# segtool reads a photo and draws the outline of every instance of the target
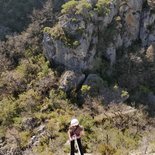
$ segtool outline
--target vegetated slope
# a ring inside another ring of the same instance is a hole
[[[0,3],[0,39],[2,39],[6,36],[4,35],[7,34],[15,32],[20,32],[24,30],[28,25],[31,21],[31,15],[34,9],[41,9],[46,1],[46,0],[41,1],[39,0],[26,0],[28,1],[20,0],[1,0]]]
[[[10,154],[18,155],[22,154],[29,155],[35,153],[39,155],[44,154],[62,155],[69,152],[69,146],[65,143],[68,139],[67,135],[67,131],[70,121],[73,116],[76,116],[85,129],[85,135],[83,138],[83,144],[85,152],[98,152],[104,154],[107,152],[110,154],[126,154],[137,147],[142,137],[153,124],[152,120],[147,117],[143,112],[139,110],[137,111],[133,110],[133,113],[126,114],[125,111],[127,110],[128,106],[121,104],[116,105],[114,104],[106,106],[100,99],[95,96],[91,97],[89,93],[89,88],[86,87],[81,90],[85,100],[83,105],[74,91],[67,94],[59,89],[59,81],[62,67],[52,68],[50,63],[45,58],[43,54],[42,43],[42,33],[44,26],[54,25],[48,20],[51,20],[51,6],[49,1],[42,10],[36,12],[33,16],[33,20],[26,30],[19,35],[11,37],[10,36],[6,42],[1,42],[0,65],[1,70],[0,71],[0,151],[1,155]],[[112,117],[107,114],[116,114],[116,117]],[[103,112],[105,115],[103,118]]]

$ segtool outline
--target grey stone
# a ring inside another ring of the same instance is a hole
[[[151,43],[155,41],[155,24],[154,26],[155,18],[155,14],[153,14],[149,11],[151,10],[146,10],[148,11],[144,11],[142,15],[142,21],[140,29],[140,38],[142,41],[143,46],[147,46],[151,44]]]
[[[111,66],[115,64],[116,60],[116,49],[113,44],[109,44],[111,45],[107,48],[106,53],[107,58],[110,60],[110,64]]]
[[[92,65],[93,58],[96,52],[96,46],[97,38],[93,35],[94,29],[95,28],[93,24],[94,23],[91,23],[87,24],[85,20],[80,16],[76,16],[74,17],[76,21],[76,22],[71,19],[74,18],[69,16],[63,15],[59,20],[58,24],[63,30],[65,34],[63,34],[72,38],[75,38],[75,43],[77,43],[76,45],[73,43],[69,46],[60,39],[55,39],[47,33],[44,33],[43,43],[44,47],[44,53],[46,57],[49,61],[61,64],[65,66],[66,68],[74,70],[84,70],[89,69],[93,66]]]
[[[130,46],[132,42],[138,38],[139,32],[141,12],[142,10],[143,0],[139,0],[135,1],[133,0],[129,0],[125,2],[121,5],[120,6],[119,10],[119,14],[121,17],[123,25],[124,30],[122,35],[123,45],[126,47]]]
[[[69,70],[67,72],[66,70],[62,76],[61,75],[60,82],[60,89],[63,89],[65,91],[70,91],[71,89],[78,88],[78,87],[83,81],[85,77],[85,75],[81,73],[76,72]]]

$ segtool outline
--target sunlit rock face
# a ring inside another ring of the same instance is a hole
[[[153,0],[147,0],[147,2],[151,9],[155,9],[155,1]]]
[[[94,35],[95,27],[92,22],[88,23],[82,18],[83,17],[77,16],[75,17],[75,21],[70,20],[73,18],[72,16],[68,17],[63,15],[63,19],[61,16],[59,23],[60,26],[64,33],[65,37],[67,36],[69,38],[64,38],[69,40],[65,41],[67,40],[56,39],[47,33],[44,34],[44,38],[43,42],[44,46],[44,51],[47,58],[51,61],[53,60],[55,62],[64,65],[66,68],[76,70],[83,70],[88,69],[92,67],[92,64],[93,58],[96,52],[96,47],[97,37]]]

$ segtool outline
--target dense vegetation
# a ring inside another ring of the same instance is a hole
[[[41,9],[46,1],[46,0],[41,1],[37,0],[26,0],[28,1],[20,0],[1,0],[0,3],[0,29],[2,26],[2,28],[7,30],[6,33],[7,34],[16,32],[20,32],[24,30],[28,25],[31,21],[31,13],[32,13],[34,9]],[[3,38],[5,34],[2,35],[1,37]]]
[[[28,17],[34,8],[37,8],[41,6],[40,1],[3,1],[0,2],[0,8],[3,12],[0,17],[0,21],[3,21],[4,26],[8,26],[11,30],[19,32],[22,31],[21,34],[8,37],[5,41],[0,41],[0,142],[3,143],[7,142],[8,151],[10,147],[14,154],[20,155],[23,151],[30,150],[40,155],[45,154],[51,155],[54,154],[62,154],[65,152],[69,152],[69,147],[66,143],[67,139],[67,131],[70,121],[73,116],[76,116],[85,129],[85,135],[83,139],[83,143],[85,152],[99,152],[104,155],[107,154],[116,154],[114,155],[126,154],[139,146],[139,142],[145,134],[148,134],[147,129],[153,124],[152,120],[148,118],[143,108],[130,115],[124,115],[123,112],[126,108],[126,105],[105,105],[96,98],[92,98],[87,94],[85,100],[82,104],[78,99],[75,92],[72,92],[72,98],[68,98],[69,95],[58,89],[58,83],[61,73],[61,68],[52,68],[51,64],[46,60],[43,54],[42,43],[42,34],[44,27],[54,24],[54,20],[49,22],[51,18],[51,2],[50,0],[45,4],[43,0],[44,7],[41,9],[33,11],[31,23],[29,23]],[[74,5],[78,2],[73,0],[62,6],[62,14],[72,10],[70,6]],[[108,1],[99,0],[97,7],[99,12],[100,12],[102,2],[107,5]],[[80,5],[89,8],[91,7],[83,0]],[[89,88],[87,87],[83,87],[81,91],[86,94]],[[109,112],[111,115],[104,117],[99,114]],[[81,13],[81,9],[77,7],[77,11]],[[153,141],[150,141],[151,145],[155,145]],[[119,110],[119,115],[114,113]],[[8,16],[5,12],[11,13]],[[5,154],[1,148],[2,154]],[[114,118],[112,114],[116,114]],[[10,138],[10,142],[6,140]],[[32,141],[34,137],[36,141]],[[11,144],[13,140],[14,145]]]

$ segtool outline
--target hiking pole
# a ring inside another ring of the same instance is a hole
[[[75,140],[74,138],[75,142],[75,144],[77,148],[78,152],[79,155],[81,155],[81,154],[77,140],[77,138],[78,137],[74,136]]]

